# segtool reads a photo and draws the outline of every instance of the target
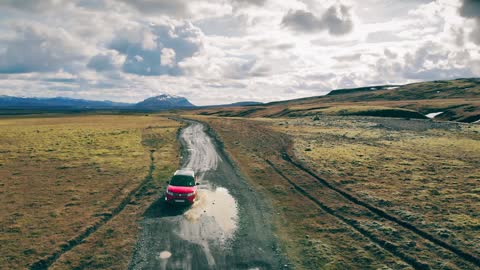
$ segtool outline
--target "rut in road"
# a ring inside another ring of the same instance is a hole
[[[480,267],[480,258],[448,243],[421,229],[412,224],[398,218],[381,209],[361,200],[346,192],[334,186],[314,173],[312,171],[301,164],[295,161],[285,152],[280,156],[287,162],[308,174],[318,181],[320,183],[353,203],[366,208],[373,213],[381,217],[393,222],[402,227],[414,233],[424,239],[455,254],[460,258],[477,266]]]

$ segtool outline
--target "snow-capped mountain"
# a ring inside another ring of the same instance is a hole
[[[178,96],[166,94],[162,94],[160,95],[145,99],[145,100],[136,104],[135,107],[140,109],[157,110],[166,109],[181,108],[185,108],[194,107],[196,106],[189,102],[186,98]]]

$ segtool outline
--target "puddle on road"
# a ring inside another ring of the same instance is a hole
[[[172,254],[170,253],[172,252],[166,251],[162,251],[161,253],[160,251],[159,258],[162,260],[166,260],[170,258]]]
[[[160,252],[158,257],[161,261],[160,266],[160,270],[166,270],[167,268],[168,259],[172,256],[172,253],[168,251],[165,250],[165,251]]]
[[[207,189],[199,189],[197,194],[198,198],[192,207],[182,215],[186,218],[182,219],[176,232],[181,238],[194,243],[199,244],[202,248],[206,256],[208,264],[212,266],[216,264],[210,249],[210,244],[213,243],[217,246],[225,248],[227,245],[227,241],[233,238],[235,231],[237,227],[238,213],[237,205],[235,200],[231,195],[226,188],[220,187],[210,187]]]
[[[188,152],[188,157],[184,161],[183,168],[188,168],[195,171],[199,179],[204,185],[198,187],[197,200],[189,209],[178,216],[172,216],[178,222],[175,227],[174,233],[184,240],[199,245],[202,249],[208,264],[212,268],[215,264],[215,259],[212,253],[220,249],[227,248],[237,229],[238,212],[237,203],[225,187],[217,187],[207,181],[203,181],[206,172],[216,170],[218,165],[222,160],[218,153],[216,148],[211,139],[206,133],[204,125],[197,123],[191,123],[188,127],[182,130],[181,136],[184,142],[184,146]],[[187,265],[192,265],[192,254],[187,252],[191,258],[181,260]],[[171,264],[175,262],[168,262]]]
[[[197,195],[199,200],[183,215],[191,222],[196,223],[204,216],[207,218],[213,218],[215,222],[221,229],[226,238],[230,238],[233,234],[237,226],[237,207],[234,198],[229,194],[228,190],[222,187],[219,187],[214,190],[199,190]]]

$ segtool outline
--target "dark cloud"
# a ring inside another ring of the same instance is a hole
[[[460,47],[463,47],[465,42],[465,32],[463,28],[453,28],[452,26],[451,31],[455,38],[455,44]]]
[[[403,39],[396,34],[396,33],[389,31],[377,31],[375,32],[371,32],[367,35],[366,42],[371,43],[391,42],[401,41]]]
[[[467,53],[456,53],[449,50],[445,50],[440,44],[432,42],[427,42],[412,53],[406,53],[403,57],[396,60],[389,57],[378,59],[375,65],[375,69],[379,78],[383,78],[384,82],[393,81],[398,81],[399,79],[422,80],[450,79],[464,77],[473,77],[474,75],[470,67],[471,63],[470,55]]]
[[[480,45],[480,18],[476,18],[476,26],[472,32],[471,32],[469,36],[470,38],[475,44]]]
[[[115,65],[114,54],[112,53],[106,53],[102,54],[98,54],[91,58],[87,65],[88,68],[93,69],[97,71],[106,71],[115,69]]]
[[[346,34],[352,31],[353,27],[353,22],[351,17],[350,8],[344,5],[335,5],[337,6],[332,6],[326,11],[322,17],[322,22],[324,23],[330,34],[335,35],[341,35]]]
[[[51,9],[65,4],[69,2],[65,1],[59,0],[58,1],[54,0],[1,0],[0,3],[0,7],[12,8],[14,9],[26,11],[32,11],[39,12],[51,10]]]
[[[0,52],[0,73],[20,73],[39,72],[56,71],[62,69],[66,69],[76,61],[84,58],[82,47],[74,38],[61,28],[56,28],[48,27],[38,24],[25,24],[21,25],[17,25],[15,31],[16,37],[1,44],[6,48]]]
[[[362,55],[361,53],[358,53],[354,54],[338,56],[332,57],[335,59],[341,62],[347,62],[356,61],[360,60],[360,59]]]
[[[193,2],[201,2],[198,0],[117,0],[127,4],[134,8],[140,12],[148,14],[158,14],[177,15],[179,16],[184,15],[188,15],[190,11],[188,6]],[[247,6],[252,5],[261,6],[268,0],[230,0],[231,6]]]
[[[387,48],[384,50],[384,54],[387,58],[392,59],[396,58],[397,56],[397,54],[396,53],[392,51]]]
[[[266,1],[267,0],[233,0],[231,1],[235,4],[236,3],[242,5],[255,5],[259,6],[263,5]]]
[[[462,0],[462,4],[459,10],[460,15],[466,18],[470,18],[475,20],[476,24],[475,28],[470,33],[469,37],[471,41],[478,45],[480,45],[480,1],[476,0]]]
[[[303,78],[300,79],[304,80],[302,79],[309,80],[326,81],[330,80],[336,77],[336,74],[332,73],[316,73],[307,75]]]
[[[42,81],[51,82],[68,83],[72,83],[76,82],[76,79],[72,78],[47,78]]]
[[[143,29],[137,29],[120,31],[110,44],[110,48],[126,56],[126,60],[123,64],[123,72],[132,73],[142,75],[161,75],[165,74],[177,76],[182,74],[182,70],[178,64],[180,62],[200,51],[203,46],[203,35],[200,30],[189,23],[178,26],[164,25],[151,25]]]
[[[469,18],[476,18],[480,17],[480,1],[476,0],[462,0],[462,4],[459,10],[461,16]]]
[[[319,31],[324,29],[321,22],[321,19],[316,17],[313,13],[307,11],[299,10],[291,10],[282,18],[282,25],[283,25],[295,31],[304,32],[314,32]]]
[[[282,25],[295,31],[308,33],[324,31],[324,30],[328,31],[332,35],[342,35],[350,33],[354,26],[351,12],[349,7],[345,5],[339,4],[330,7],[319,17],[309,11],[299,10],[291,10],[282,18]]]
[[[180,0],[118,0],[125,3],[134,8],[140,12],[148,14],[165,14],[169,15],[178,16],[184,15],[188,13],[188,1]]]

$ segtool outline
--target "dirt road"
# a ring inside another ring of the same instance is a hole
[[[200,184],[198,194],[198,200],[192,207],[180,208],[167,206],[160,197],[145,213],[145,217],[129,269],[278,269],[287,268],[285,259],[280,255],[270,222],[272,212],[262,198],[250,188],[237,172],[222,150],[207,133],[204,125],[196,122],[189,122],[188,126],[181,131],[180,138],[183,148],[183,168],[190,168],[196,171],[200,179]]]

